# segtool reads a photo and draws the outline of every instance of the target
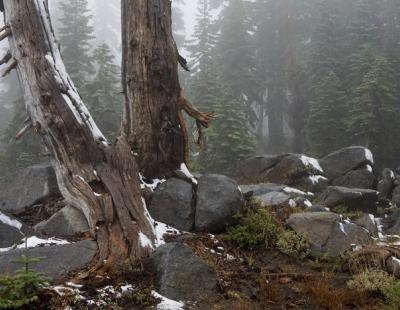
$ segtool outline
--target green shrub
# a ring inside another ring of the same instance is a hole
[[[289,256],[301,258],[304,258],[310,254],[309,244],[307,240],[304,236],[293,231],[288,230],[281,233],[278,238],[276,245],[279,250]]]
[[[361,291],[376,292],[381,294],[384,300],[385,304],[384,309],[389,310],[400,310],[400,281],[391,275],[384,271],[380,270],[369,270],[367,269],[360,273],[353,276],[353,277],[347,284],[349,288]]]
[[[277,238],[278,230],[278,223],[272,214],[264,210],[260,210],[256,212],[248,214],[239,218],[239,224],[236,226],[228,229],[228,234],[226,238],[240,247],[245,248],[251,248],[265,245],[267,247],[274,246]]]
[[[394,281],[388,285],[383,286],[380,290],[384,297],[386,305],[385,308],[387,310],[400,310],[400,281],[396,280]]]
[[[15,262],[20,263],[23,267],[17,271],[15,276],[12,277],[8,276],[0,276],[0,309],[16,309],[33,303],[38,300],[38,295],[43,288],[48,285],[48,279],[39,273],[37,273],[29,269],[29,264],[41,261],[41,258],[30,258],[25,255],[21,255],[21,258]]]
[[[367,269],[362,272],[354,275],[351,280],[348,281],[347,284],[349,288],[361,291],[378,292],[384,287],[388,286],[392,286],[395,281],[396,281],[394,277],[389,275],[386,271],[372,269],[372,270]]]

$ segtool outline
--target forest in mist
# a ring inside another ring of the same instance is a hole
[[[181,84],[187,97],[201,110],[213,112],[215,117],[211,127],[203,132],[203,141],[200,146],[191,146],[192,170],[224,173],[238,161],[259,154],[274,154],[287,152],[304,153],[318,157],[345,146],[358,145],[370,148],[375,155],[378,166],[393,168],[400,164],[400,7],[400,0],[229,0],[189,0],[173,0],[174,34],[179,51],[188,60],[190,72],[181,69]],[[66,66],[84,100],[101,129],[111,138],[117,133],[121,118],[123,97],[121,91],[120,74],[121,41],[120,34],[120,4],[118,0],[76,0],[62,1],[50,0],[52,17]],[[0,111],[0,165],[2,169],[12,170],[49,160],[38,139],[33,133],[19,141],[13,139],[26,118],[21,90],[15,72],[1,82]],[[189,128],[191,140],[196,140],[194,125]]]

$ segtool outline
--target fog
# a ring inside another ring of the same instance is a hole
[[[351,145],[361,145],[371,148],[376,155],[379,165],[393,167],[400,165],[400,147],[397,142],[400,137],[400,128],[396,124],[400,114],[400,51],[400,7],[397,0],[268,0],[228,0],[173,0],[173,19],[174,35],[181,55],[187,58],[191,72],[180,71],[181,84],[187,97],[203,110],[214,111],[216,118],[214,124],[205,134],[207,151],[192,148],[192,158],[199,170],[219,170],[225,167],[211,167],[209,163],[235,161],[259,154],[272,154],[289,152],[304,153],[321,157],[334,150]],[[112,62],[119,67],[121,55],[120,1],[96,0],[76,0],[70,1],[50,0],[52,17],[65,61],[72,75],[77,77],[79,86],[84,97],[86,87],[95,80],[99,64],[93,53],[104,42],[112,54]],[[15,118],[15,101],[20,93],[14,75],[1,82],[3,95],[0,104],[0,129],[3,133]],[[120,111],[120,99],[105,110]],[[62,24],[76,17],[79,22],[69,25]],[[90,11],[73,11],[77,4]],[[100,115],[101,120],[110,121],[108,115]],[[89,62],[93,70],[82,70]],[[8,136],[1,141],[10,141]]]

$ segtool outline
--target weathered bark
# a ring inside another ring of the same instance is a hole
[[[144,254],[154,245],[155,239],[153,225],[141,197],[140,185],[138,179],[138,169],[125,135],[121,134],[114,145],[109,144],[97,127],[83,103],[64,67],[53,32],[45,0],[4,0],[5,22],[10,28],[12,34],[9,38],[11,56],[16,60],[18,73],[23,89],[26,108],[34,128],[43,139],[44,143],[53,155],[57,177],[62,194],[72,205],[82,210],[88,220],[93,237],[97,240],[99,252],[95,266],[107,268],[129,256],[139,256]]]
[[[124,129],[132,149],[138,156],[138,162],[143,174],[147,177],[159,177],[179,168],[181,164],[185,162],[188,154],[186,131],[182,122],[181,110],[193,112],[192,117],[199,121],[198,125],[207,125],[211,120],[211,114],[201,113],[189,106],[189,102],[183,98],[178,77],[178,53],[172,33],[171,20],[171,0],[122,0],[123,68],[123,82],[126,101]],[[180,102],[185,102],[185,106],[180,106]]]

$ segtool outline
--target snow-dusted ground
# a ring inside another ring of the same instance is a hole
[[[183,310],[184,304],[183,302],[179,301],[175,301],[167,298],[161,295],[155,291],[152,291],[152,293],[153,297],[154,297],[161,300],[161,301],[157,306],[157,310]]]

